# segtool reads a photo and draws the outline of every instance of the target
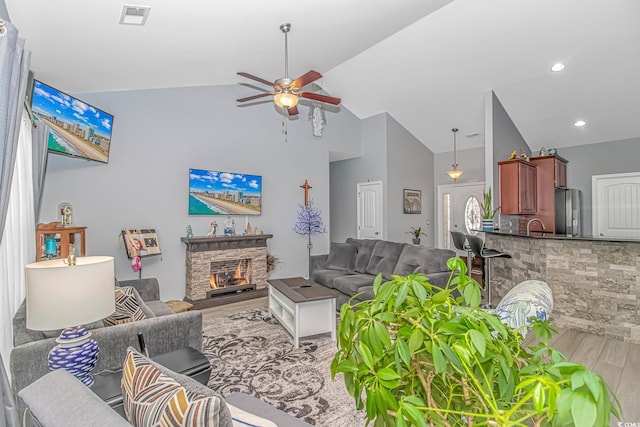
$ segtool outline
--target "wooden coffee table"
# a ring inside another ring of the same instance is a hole
[[[310,280],[299,277],[268,280],[269,288],[269,308],[271,313],[293,337],[295,349],[299,347],[299,341],[300,337],[327,333],[331,333],[331,339],[335,341],[336,337],[336,295],[329,289]]]

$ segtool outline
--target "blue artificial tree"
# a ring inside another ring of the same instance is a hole
[[[308,237],[308,242],[307,246],[308,250],[308,268],[309,277],[311,272],[310,269],[311,264],[310,261],[312,245],[311,236],[321,234],[326,232],[326,228],[322,221],[321,215],[322,211],[315,207],[313,203],[313,199],[309,199],[307,204],[298,204],[297,219],[293,229],[298,234],[303,235]]]

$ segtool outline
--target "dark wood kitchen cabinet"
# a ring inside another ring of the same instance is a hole
[[[542,220],[547,230],[555,230],[555,192],[556,188],[566,188],[567,184],[566,175],[566,168],[567,160],[557,155],[548,155],[550,156],[533,157],[529,161],[537,166],[537,189],[536,193],[537,201],[537,211],[536,218]],[[534,223],[532,230],[539,230],[539,225]]]
[[[499,168],[499,192],[500,210],[501,214],[531,214],[536,213],[537,209],[536,199],[537,197],[537,168],[535,164],[521,159],[515,159],[498,162]]]

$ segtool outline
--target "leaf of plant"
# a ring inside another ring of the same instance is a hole
[[[585,384],[584,375],[585,371],[577,371],[572,374],[570,378],[571,384],[571,389],[574,391],[578,390],[581,387]]]
[[[382,274],[378,274],[375,278],[373,283],[373,287],[374,295],[377,295],[379,289],[382,282]]]
[[[384,388],[380,388],[378,391],[382,398],[382,400],[386,405],[389,408],[394,411],[397,411],[399,406],[398,402],[395,396],[388,390]]]
[[[434,341],[432,351],[435,373],[440,374],[446,370],[446,361],[441,349],[437,342]]]
[[[381,368],[381,369],[377,371],[376,375],[381,379],[387,381],[396,380],[401,378],[399,374],[393,370],[389,368]]]
[[[594,425],[597,413],[596,403],[588,398],[588,397],[585,393],[575,392],[573,395],[571,406],[571,414],[575,425],[582,427],[591,427]]]
[[[410,337],[408,342],[410,353],[413,354],[419,349],[421,348],[423,344],[424,338],[422,331],[419,329],[415,329],[412,333]]]
[[[377,338],[382,344],[385,348],[390,346],[391,344],[391,339],[389,333],[389,331],[381,324],[377,322],[374,325],[374,330],[377,336]]]
[[[480,331],[471,328],[468,332],[472,344],[475,349],[479,352],[481,356],[485,357],[486,347],[486,341],[484,337]]]
[[[461,363],[459,358],[458,357],[449,346],[446,342],[440,340],[439,344],[444,354],[448,358],[450,363],[461,372],[465,371],[464,370]]]
[[[412,286],[413,290],[420,303],[422,303],[426,300],[427,296],[427,292],[422,283],[421,283],[417,281],[413,281]]]
[[[410,367],[411,363],[411,354],[410,347],[404,339],[399,338],[395,340],[396,344],[396,350],[399,356],[403,362],[406,366],[406,367]]]
[[[402,408],[397,411],[395,420],[396,424],[396,427],[407,427],[406,421],[405,421],[403,412],[402,409]]]
[[[402,407],[407,416],[414,426],[415,425],[421,427],[427,427],[426,421],[422,412],[413,405],[405,401],[402,402]]]
[[[373,359],[371,351],[366,344],[364,344],[361,340],[358,344],[357,350],[361,357],[363,361],[369,369],[374,369]]]
[[[533,399],[534,407],[539,415],[543,413],[545,401],[545,396],[543,387],[542,383],[538,382],[534,388],[533,393]]]
[[[398,308],[403,304],[407,297],[409,287],[409,283],[407,282],[403,282],[400,286],[397,293],[395,301],[395,308]]]
[[[447,300],[449,295],[449,291],[440,291],[432,296],[432,301],[437,304],[441,304]]]
[[[595,401],[598,401],[601,395],[601,386],[599,381],[595,374],[591,371],[585,370],[584,373],[584,378],[583,378]]]

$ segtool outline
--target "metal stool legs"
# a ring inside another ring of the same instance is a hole
[[[509,254],[492,249],[488,249],[484,247],[484,242],[480,237],[472,235],[467,235],[466,237],[470,247],[474,254],[482,258],[483,259],[486,271],[485,276],[485,289],[487,293],[487,303],[483,305],[483,308],[492,308],[491,295],[491,259],[499,257],[506,258],[512,258]]]
[[[450,231],[453,243],[455,248],[461,251],[467,251],[467,275],[471,278],[472,270],[472,263],[473,253],[470,247],[466,242],[466,236],[464,233],[455,231]]]

